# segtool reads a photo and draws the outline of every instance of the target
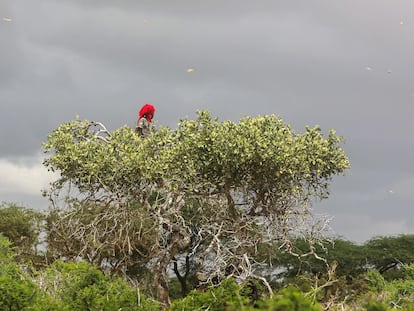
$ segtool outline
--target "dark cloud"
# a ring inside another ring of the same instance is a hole
[[[353,166],[348,176],[335,178],[331,198],[321,205],[337,216],[334,222],[339,234],[365,238],[380,231],[382,225],[395,229],[414,230],[409,224],[400,222],[413,214],[407,208],[413,201],[407,189],[412,185],[414,148],[410,143],[414,129],[413,82],[414,20],[409,13],[414,10],[414,4],[401,0],[379,3],[375,0],[338,2],[312,1],[197,1],[181,0],[172,2],[155,0],[133,1],[86,1],[72,0],[27,2],[6,0],[3,12],[11,21],[0,20],[1,53],[0,64],[0,101],[1,105],[0,158],[12,159],[37,153],[48,134],[61,123],[79,117],[101,121],[113,130],[125,124],[133,127],[138,109],[144,102],[151,102],[157,107],[156,123],[174,127],[182,117],[194,118],[196,110],[207,109],[222,120],[229,119],[235,121],[246,115],[278,114],[299,133],[308,125],[319,124],[325,132],[332,127],[346,139],[345,148]],[[350,231],[350,222],[368,218],[369,224],[360,230]]]

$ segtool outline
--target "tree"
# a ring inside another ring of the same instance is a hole
[[[371,268],[375,268],[382,274],[388,273],[392,270],[396,270],[405,265],[408,265],[414,263],[414,235],[399,235],[397,236],[390,236],[388,237],[384,236],[372,238],[365,243],[364,246],[366,252],[367,260]]]
[[[8,204],[4,203],[0,205],[0,232],[9,239],[15,248],[15,258],[21,261],[28,260],[36,260],[37,254],[38,253],[37,249],[40,242],[40,235],[43,218],[43,214],[28,208],[22,207],[12,203]]]
[[[280,251],[292,251],[292,239],[300,235],[308,240],[318,239],[327,221],[313,217],[311,206],[312,199],[325,199],[329,194],[328,186],[333,175],[343,173],[350,165],[340,145],[342,140],[332,129],[325,139],[319,127],[307,127],[305,133],[297,134],[277,116],[247,117],[237,122],[213,120],[207,111],[199,112],[197,120],[181,120],[177,129],[161,128],[144,141],[125,126],[111,133],[101,123],[78,120],[61,125],[49,135],[44,147],[49,156],[43,163],[52,171],[59,171],[61,177],[54,182],[48,194],[52,202],[50,214],[54,221],[50,222],[48,242],[57,256],[78,257],[125,272],[131,264],[151,265],[159,302],[169,305],[167,268],[179,258],[189,257],[197,266],[198,282],[206,282],[232,275],[241,279],[259,278],[267,284],[266,280],[255,273],[259,264],[253,260],[259,245],[280,243]]]
[[[327,238],[323,239],[316,244],[311,246],[318,256],[309,256],[310,250],[310,245],[306,240],[299,238],[293,242],[294,252],[296,256],[286,253],[282,254],[275,252],[272,262],[272,266],[276,267],[280,272],[276,275],[280,278],[287,278],[289,279],[298,275],[305,274],[315,277],[320,276],[327,273],[327,266],[336,265],[335,274],[339,277],[344,276],[351,278],[359,275],[365,272],[369,267],[370,259],[367,250],[363,245],[358,245],[350,241],[339,238]]]

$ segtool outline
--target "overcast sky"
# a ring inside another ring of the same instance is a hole
[[[174,1],[150,0],[0,0],[0,201],[13,202],[36,208],[44,208],[48,205],[39,192],[51,179],[41,163],[44,157],[40,145],[59,124],[73,120],[78,115],[83,119],[101,121],[112,131],[124,125],[134,126],[138,109],[147,101],[156,106],[156,124],[174,127],[182,117],[194,118],[197,110],[206,109],[221,120],[238,121],[242,116],[277,114],[298,132],[302,132],[306,125],[320,125],[325,132],[332,128],[346,138],[344,148],[353,168],[345,175],[333,179],[331,198],[315,206],[316,212],[333,216],[332,227],[336,234],[359,243],[377,235],[414,233],[414,147],[413,143],[414,123],[414,2],[410,0],[306,0],[178,0]]]

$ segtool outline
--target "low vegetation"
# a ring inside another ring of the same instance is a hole
[[[363,269],[347,267],[351,273],[345,275],[321,271],[312,276],[309,272],[303,271],[295,276],[274,283],[271,295],[260,281],[241,283],[231,277],[222,280],[216,284],[210,284],[190,290],[184,298],[178,297],[173,298],[169,310],[175,311],[194,310],[221,310],[226,311],[247,310],[315,311],[330,310],[381,311],[414,310],[412,302],[414,298],[414,251],[407,247],[405,251],[410,258],[406,257],[407,264],[403,263],[384,274],[371,265],[375,258],[366,257],[367,266]],[[159,310],[161,306],[156,300],[151,291],[139,286],[137,282],[106,273],[95,265],[83,261],[73,262],[56,261],[47,267],[37,268],[27,263],[16,261],[15,253],[17,249],[6,237],[0,234],[0,310],[40,310],[61,311],[106,310],[110,311],[127,310]],[[405,240],[414,241],[414,236],[404,236],[379,238],[375,241]],[[179,284],[171,276],[170,285],[178,293]],[[372,240],[362,245],[354,245],[354,247],[370,247]],[[356,261],[363,259],[355,257]],[[335,258],[338,262],[342,258]],[[344,248],[337,251],[346,251]]]

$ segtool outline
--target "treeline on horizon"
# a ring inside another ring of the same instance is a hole
[[[327,238],[314,246],[315,254],[308,255],[309,244],[298,237],[294,243],[296,255],[280,252],[268,260],[269,250],[259,252],[257,260],[265,263],[258,273],[269,281],[271,292],[259,280],[241,284],[230,277],[204,284],[200,284],[192,265],[184,265],[185,269],[181,270],[178,265],[186,258],[176,258],[176,263],[170,266],[169,283],[171,302],[170,310],[367,310],[413,310],[414,288],[414,235],[380,236],[359,244],[340,238]],[[131,267],[126,271],[109,273],[104,264],[100,266],[89,263],[87,259],[65,260],[73,254],[65,254],[65,245],[60,245],[60,258],[49,252],[49,246],[45,241],[50,234],[48,224],[52,216],[10,203],[3,203],[0,207],[0,264],[2,268],[0,274],[0,310],[158,310],[163,308],[156,300],[151,271],[144,265]]]

